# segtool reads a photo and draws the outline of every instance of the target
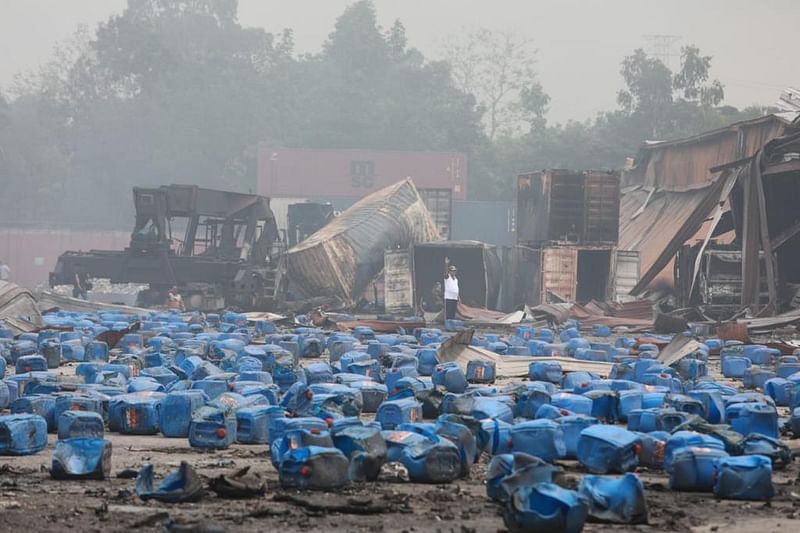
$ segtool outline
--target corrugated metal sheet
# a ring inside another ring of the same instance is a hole
[[[728,127],[710,131],[691,137],[674,141],[647,143],[641,146],[636,158],[636,168],[625,176],[624,186],[639,185],[647,187],[654,187],[667,191],[684,191],[708,186],[716,178],[708,169],[752,156],[770,140],[783,135],[794,118],[784,113],[778,115],[770,115],[752,120],[734,124]]]
[[[406,179],[370,195],[358,202],[321,230],[288,251],[286,258],[287,275],[297,290],[309,297],[328,297],[336,299],[346,306],[352,306],[367,285],[383,269],[384,250],[391,247],[405,248],[414,243],[438,240],[438,234],[429,213],[412,181]]]
[[[110,250],[121,250],[128,246],[131,233],[123,231],[92,231],[88,230],[7,228],[0,228],[0,257],[6,260],[11,269],[11,281],[32,289],[39,285],[47,284],[49,273],[54,269],[58,256],[67,250],[88,251],[93,249]]]
[[[33,295],[27,290],[20,286],[10,282],[0,281],[0,323],[4,323],[17,333],[32,330],[43,325],[42,318]]]
[[[658,223],[655,228],[656,233],[652,237],[667,240],[664,244],[656,249],[650,240],[645,249],[651,252],[659,252],[647,269],[642,271],[642,276],[631,294],[640,294],[674,258],[681,246],[696,235],[701,229],[706,219],[719,204],[725,201],[739,174],[725,171],[710,187],[701,190],[702,194],[698,197],[694,194],[684,193],[684,200],[691,197],[694,202],[676,202],[682,208],[660,213],[664,216],[663,226]],[[689,205],[694,205],[692,210],[686,210]]]
[[[619,249],[639,252],[641,273],[648,272],[658,257],[675,235],[681,226],[696,210],[708,192],[708,188],[680,192],[656,192],[651,197],[649,191],[642,189],[627,191],[621,196]],[[667,264],[656,277],[658,283],[669,286],[673,284],[672,270]],[[636,214],[646,203],[646,207],[637,216]]]
[[[404,151],[344,149],[338,150],[288,148],[260,145],[258,157],[258,194],[270,197],[326,197],[361,198],[405,178],[411,178],[418,188],[452,189],[454,199],[466,199],[467,159],[465,153],[453,152]]]

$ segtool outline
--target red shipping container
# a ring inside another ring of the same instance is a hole
[[[338,150],[285,148],[260,145],[258,159],[258,194],[276,198],[286,197],[299,198],[350,198],[357,199],[406,178],[410,177],[418,189],[447,189],[452,191],[454,200],[466,199],[467,160],[465,154],[457,152],[394,151],[348,149]]]
[[[47,285],[49,274],[55,266],[58,256],[67,251],[112,250],[121,250],[127,247],[130,241],[130,233],[123,231],[99,231],[63,229],[55,230],[15,228],[0,228],[0,258],[7,262],[11,270],[11,282],[33,289],[38,285]]]

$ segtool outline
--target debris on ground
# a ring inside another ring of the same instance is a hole
[[[0,381],[0,405],[12,413],[0,417],[0,454],[14,454],[14,463],[0,464],[0,505],[9,526],[24,525],[25,495],[42,494],[40,504],[54,506],[49,519],[59,526],[142,528],[218,531],[279,527],[294,520],[303,528],[410,529],[401,517],[413,514],[415,529],[440,528],[442,522],[470,530],[525,529],[580,530],[585,522],[598,531],[620,524],[645,524],[660,530],[686,530],[675,513],[691,518],[693,527],[722,527],[731,519],[772,519],[777,509],[789,524],[799,521],[793,510],[800,424],[800,347],[791,339],[763,338],[751,333],[750,343],[722,339],[692,323],[678,334],[661,334],[648,327],[615,329],[588,319],[552,319],[565,304],[548,304],[554,310],[533,322],[477,328],[453,319],[444,328],[416,325],[397,333],[373,330],[386,322],[364,317],[336,321],[327,328],[294,324],[280,316],[209,313],[199,319],[173,311],[125,312],[100,308],[94,312],[45,312],[41,331],[17,334],[0,327],[4,379]],[[724,501],[768,502],[771,507],[730,508]],[[593,303],[588,317],[621,308]],[[722,502],[709,512],[708,501]]]

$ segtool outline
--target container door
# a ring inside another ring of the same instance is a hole
[[[640,260],[638,251],[616,250],[616,270],[613,283],[614,289],[614,299],[618,302],[622,302],[635,300],[636,298],[628,294],[638,282],[640,278]]]
[[[392,314],[407,314],[413,310],[413,278],[411,270],[410,250],[403,250],[391,249],[384,252],[384,299],[386,312]]]
[[[554,293],[557,297],[567,301],[574,302],[576,298],[577,272],[577,258],[578,252],[577,248],[567,247],[553,247],[542,249],[542,284],[541,303],[549,302],[548,292]]]
[[[585,213],[586,219],[585,226],[586,230],[585,242],[617,242],[619,229],[620,189],[619,176],[615,174],[604,174],[593,173],[587,176],[585,184]]]

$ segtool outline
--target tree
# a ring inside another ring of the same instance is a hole
[[[418,50],[409,47],[404,26],[396,21],[387,32],[379,26],[373,2],[363,0],[348,7],[339,18],[321,53],[298,65],[299,78],[292,83],[296,90],[304,134],[295,137],[306,146],[333,148],[355,148],[430,150],[468,150],[480,135],[479,115],[473,98],[457,89],[452,82],[449,66],[445,62],[428,61]]]
[[[536,79],[535,66],[535,52],[530,41],[521,39],[510,31],[496,32],[484,28],[465,33],[462,37],[453,39],[445,46],[445,54],[450,65],[456,86],[464,93],[473,95],[484,112],[487,135],[491,141],[500,133],[512,134],[519,130],[521,123],[527,123],[531,127],[543,119],[549,99]]]
[[[343,12],[319,54],[295,56],[291,30],[275,35],[238,25],[236,0],[129,0],[126,10],[101,24],[95,34],[82,29],[44,69],[20,80],[6,114],[0,104],[0,120],[11,124],[0,128],[0,145],[10,156],[0,163],[0,179],[11,184],[4,191],[15,192],[16,204],[6,194],[0,202],[6,214],[127,228],[131,207],[125,191],[132,185],[180,182],[237,190],[254,190],[258,142],[307,147],[332,148],[370,148],[468,151],[482,138],[480,116],[473,98],[455,88],[447,62],[430,61],[409,45],[402,22],[397,21],[386,31],[379,26],[372,1],[355,2]],[[24,194],[25,187],[38,191],[35,197]]]
[[[707,84],[712,56],[702,56],[698,47],[691,45],[682,48],[681,55],[681,70],[674,75],[673,85],[676,90],[682,92],[683,98],[688,101],[697,102],[704,106],[718,106],[724,98],[724,88],[718,79]]]
[[[620,72],[628,89],[619,90],[617,100],[623,110],[628,113],[646,111],[672,103],[672,75],[670,71],[659,59],[650,57],[641,49],[636,49],[632,55],[624,58]]]

